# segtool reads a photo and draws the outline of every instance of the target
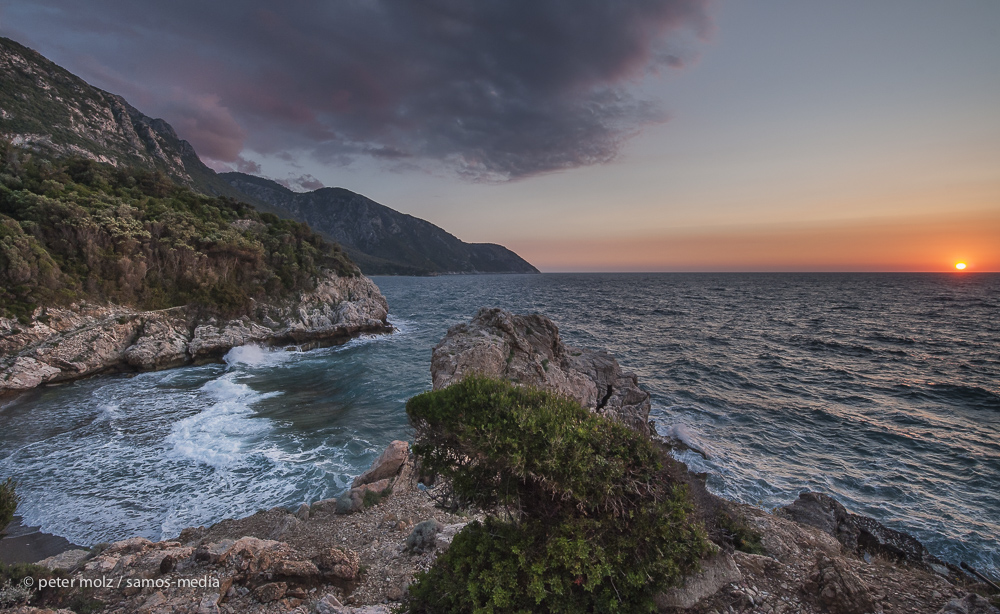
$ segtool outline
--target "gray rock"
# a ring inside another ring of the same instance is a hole
[[[454,538],[468,523],[457,523],[455,524],[447,525],[440,529],[435,540],[436,547],[439,553],[442,553],[449,548]]]
[[[80,549],[72,549],[42,560],[37,564],[52,570],[60,569],[65,570],[69,570],[76,566],[87,559],[89,555],[89,551]]]
[[[668,612],[675,608],[687,609],[692,607],[702,600],[713,595],[730,583],[742,581],[742,576],[732,556],[726,552],[701,562],[702,569],[699,573],[686,577],[683,586],[669,590],[657,596],[655,600],[657,608],[662,612]]]
[[[370,484],[378,481],[396,476],[400,469],[407,460],[409,453],[409,444],[404,441],[395,440],[391,442],[379,457],[374,461],[369,469],[352,481],[352,489],[365,484]]]
[[[37,309],[28,326],[10,318],[0,318],[0,391],[29,389],[44,384],[76,379],[111,369],[151,370],[183,365],[195,359],[221,355],[233,347],[250,343],[273,344],[334,343],[365,332],[386,332],[392,329],[387,322],[387,303],[374,282],[364,277],[342,277],[330,272],[313,291],[301,294],[294,300],[271,304],[260,303],[255,306],[255,317],[277,326],[267,326],[249,318],[226,321],[199,320],[196,314],[183,307],[157,311],[141,311],[118,305],[95,306],[81,303],[65,308]]]
[[[942,609],[938,611],[938,614],[1000,614],[1000,609],[992,606],[988,600],[974,593],[968,593],[962,598],[953,600],[947,603]]]
[[[616,360],[605,352],[570,347],[563,344],[555,324],[543,315],[516,315],[501,309],[484,308],[479,310],[470,323],[453,326],[433,351],[431,370],[434,390],[441,389],[472,373],[502,378],[568,395],[596,413],[610,417],[644,434],[649,434],[648,416],[650,408],[649,394],[640,388],[635,375],[623,372]]]
[[[441,523],[434,519],[429,519],[416,525],[406,540],[405,545],[407,550],[417,553],[422,553],[427,552],[435,548],[437,543],[437,535],[445,527]]]
[[[817,528],[838,539],[845,549],[852,552],[857,548],[859,531],[846,508],[830,496],[825,494],[812,492],[805,492],[800,494],[798,499],[791,504],[775,510],[776,515],[785,517],[800,523]]]
[[[306,503],[302,503],[299,507],[295,514],[295,516],[298,520],[303,521],[308,520],[310,513],[310,505]]]
[[[262,603],[268,603],[283,598],[288,589],[287,584],[283,582],[272,582],[257,587],[253,592],[256,599]]]
[[[821,555],[808,580],[804,585],[807,593],[815,595],[822,606],[833,614],[867,614],[875,611],[875,604],[868,588],[843,560]]]

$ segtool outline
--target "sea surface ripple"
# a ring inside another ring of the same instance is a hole
[[[678,456],[696,470],[709,473],[709,488],[727,497],[768,509],[791,502],[804,489],[830,493],[852,510],[913,534],[939,557],[1000,573],[1000,274],[547,274],[374,278],[387,297],[397,334],[355,340],[344,346],[304,352],[273,351],[252,347],[234,349],[219,363],[130,376],[106,376],[34,391],[0,403],[0,476],[13,475],[22,485],[24,520],[82,545],[140,535],[156,539],[176,536],[181,528],[336,495],[393,439],[412,437],[404,412],[405,399],[430,387],[430,353],[449,326],[466,321],[483,305],[544,314],[556,321],[567,343],[611,351],[653,396],[653,418],[660,432],[683,438],[707,454],[684,451]]]

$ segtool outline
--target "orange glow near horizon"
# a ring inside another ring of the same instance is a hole
[[[1000,212],[981,212],[962,216],[929,216],[922,219],[857,221],[846,223],[802,226],[733,228],[725,230],[667,231],[657,236],[567,237],[510,242],[509,246],[544,271],[778,271],[937,272],[967,270],[973,266],[965,254],[976,254],[975,269],[980,272],[1000,272]]]

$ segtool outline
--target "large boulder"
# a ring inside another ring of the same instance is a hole
[[[353,480],[352,489],[365,484],[370,484],[388,478],[396,476],[400,469],[407,460],[409,453],[409,446],[407,442],[396,440],[391,442],[379,457],[373,463],[369,469]]]
[[[470,323],[453,326],[433,350],[431,369],[434,390],[441,389],[473,373],[506,379],[560,393],[575,399],[590,410],[616,420],[644,434],[650,434],[648,419],[650,407],[650,395],[640,388],[635,374],[624,372],[613,356],[605,352],[567,346],[561,341],[557,326],[543,315],[516,315],[498,308],[481,308]]]

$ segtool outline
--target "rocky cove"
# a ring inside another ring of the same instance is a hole
[[[312,291],[300,293],[297,299],[254,304],[253,315],[231,320],[203,316],[194,308],[180,307],[156,311],[141,311],[118,305],[94,305],[82,303],[65,308],[37,308],[30,322],[24,324],[13,318],[0,318],[0,392],[32,389],[43,384],[55,384],[110,371],[147,371],[167,368],[220,357],[231,348],[248,344],[314,346],[342,342],[363,333],[378,333],[392,331],[387,321],[388,305],[378,288],[369,278],[361,276],[342,276],[328,271]]]
[[[42,563],[70,578],[104,577],[146,579],[137,586],[107,587],[75,593],[77,597],[99,600],[109,612],[194,612],[384,612],[403,595],[414,573],[428,567],[466,522],[478,516],[474,509],[451,513],[434,506],[441,486],[419,472],[406,442],[394,442],[341,497],[291,509],[277,508],[245,518],[184,530],[174,541],[154,542],[137,538],[86,551],[67,552]],[[660,596],[659,611],[722,612],[995,612],[987,600],[969,590],[986,591],[958,569],[934,558],[916,540],[865,517],[851,514],[829,496],[811,493],[772,513],[715,497],[704,488],[703,477],[688,473],[686,482],[715,547],[698,574],[686,578],[683,586]],[[576,399],[585,406],[648,434],[649,397],[608,353],[564,346],[554,324],[542,316],[519,316],[495,309],[481,310],[471,322],[453,327],[432,352],[432,379],[437,390],[470,373],[488,374],[558,391]],[[196,577],[217,579],[208,586],[179,586],[177,580]],[[71,598],[73,591],[49,589],[52,606]],[[755,536],[758,543],[749,549],[739,540]],[[678,442],[656,438],[658,446],[676,446]],[[738,523],[718,522],[722,515]]]

